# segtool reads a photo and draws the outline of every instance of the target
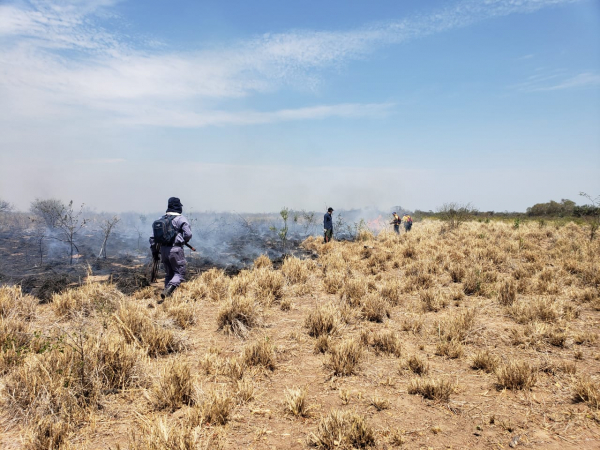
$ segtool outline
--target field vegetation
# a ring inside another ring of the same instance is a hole
[[[518,444],[528,448],[596,448],[600,447],[600,239],[591,239],[586,224],[542,222],[461,221],[451,228],[443,221],[427,220],[416,223],[411,232],[399,236],[385,230],[375,236],[363,228],[354,242],[322,243],[322,238],[309,238],[302,244],[316,259],[287,258],[277,270],[266,256],[259,257],[252,268],[231,277],[214,268],[187,282],[162,304],[158,304],[159,284],[125,295],[108,282],[98,283],[91,277],[79,287],[56,294],[43,305],[16,287],[0,286],[0,447],[8,449],[153,449],[157,450],[310,448],[325,449],[374,448],[504,448]]]

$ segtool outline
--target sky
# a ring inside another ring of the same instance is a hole
[[[579,191],[600,195],[600,0],[377,0],[230,1],[202,0],[0,0],[0,197],[24,211],[35,198],[57,198],[112,212],[162,210],[168,197],[179,196],[186,210],[256,212],[278,211],[282,207],[313,210],[403,206],[408,209],[434,210],[446,202],[470,203],[481,210],[522,211],[536,203],[569,198],[583,205]]]

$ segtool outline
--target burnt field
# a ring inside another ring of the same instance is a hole
[[[102,223],[111,218],[105,214],[85,213],[86,223],[74,237],[74,253],[71,261],[69,244],[59,230],[22,213],[11,213],[2,216],[0,227],[0,283],[20,286],[23,292],[34,296],[44,302],[50,300],[52,295],[79,284],[92,272],[97,279],[111,280],[122,293],[130,294],[148,285],[151,258],[148,241],[152,220],[161,214],[147,215],[123,214],[106,241],[106,254],[99,256],[104,239],[101,229]],[[275,214],[251,215],[207,213],[188,214],[194,234],[191,244],[198,250],[194,252],[186,248],[187,267],[190,278],[212,268],[222,269],[228,275],[236,274],[241,270],[252,266],[254,259],[263,254],[268,255],[275,265],[281,265],[284,256],[314,257],[313,253],[299,246],[302,241],[319,227],[314,213],[295,213],[291,212],[284,240],[280,234],[285,224],[280,216]],[[350,227],[344,224],[344,232],[339,235],[345,239],[353,238]]]
[[[600,436],[600,354],[598,336],[600,320],[600,241],[590,241],[587,228],[576,224],[469,222],[452,229],[438,221],[417,222],[409,234],[359,232],[355,240],[323,244],[321,238],[308,237],[298,248],[317,259],[290,257],[275,265],[267,255],[256,258],[253,264],[232,274],[216,268],[201,272],[159,305],[160,283],[125,293],[108,280],[94,275],[81,279],[81,285],[53,294],[46,304],[12,286],[0,287],[0,380],[2,408],[1,448],[165,449],[310,448],[598,448]]]

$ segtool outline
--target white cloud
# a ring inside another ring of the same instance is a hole
[[[111,120],[140,125],[182,126],[195,127],[233,123],[262,123],[285,120],[297,120],[377,114],[391,105],[328,105],[268,112],[246,111],[242,113],[223,111],[217,102],[278,90],[287,85],[313,87],[323,69],[367,55],[380,46],[394,44],[464,26],[496,16],[533,11],[544,7],[575,1],[568,0],[465,0],[434,12],[397,21],[382,22],[347,31],[317,31],[307,30],[259,36],[242,42],[231,43],[222,48],[183,53],[148,47],[140,48],[139,44],[100,26],[101,16],[108,14],[115,0],[38,0],[27,4],[19,3],[0,5],[0,108],[7,114],[41,118],[77,115],[87,112],[101,112]],[[71,50],[73,54],[67,57],[64,50]]]
[[[581,88],[600,85],[600,74],[587,72],[586,73],[582,73],[563,80],[560,83],[548,86],[540,87],[533,89],[539,91],[547,91],[560,90],[574,88]]]

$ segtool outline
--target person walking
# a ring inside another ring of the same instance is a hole
[[[192,237],[192,231],[188,221],[182,213],[182,204],[179,198],[175,197],[168,198],[168,207],[165,215],[153,223],[153,236],[149,239],[154,259],[157,260],[160,253],[160,259],[164,266],[166,274],[165,278],[164,289],[161,295],[161,299],[171,296],[174,290],[184,281],[186,272],[186,261],[183,247]]]
[[[393,221],[390,223],[392,224],[394,228],[394,232],[397,234],[399,234],[399,229],[402,219],[398,216],[397,212],[393,212]]]
[[[333,227],[332,216],[333,208],[329,207],[327,211],[324,216],[324,243],[326,243],[330,242],[333,236]]]
[[[404,222],[404,227],[406,232],[410,231],[412,227],[412,223],[413,223],[411,216],[407,214],[405,214],[402,219],[402,222]]]

